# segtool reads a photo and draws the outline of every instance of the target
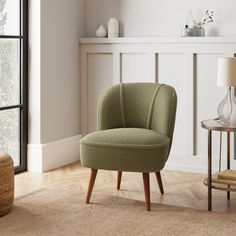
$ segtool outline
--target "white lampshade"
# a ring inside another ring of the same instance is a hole
[[[218,74],[217,85],[220,86],[232,87],[236,87],[236,58],[232,57],[221,57],[219,58],[218,59]]]

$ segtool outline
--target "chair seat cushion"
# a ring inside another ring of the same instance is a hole
[[[94,169],[100,169],[115,170],[137,172],[155,172],[159,171],[163,168],[168,156],[170,141],[168,137],[160,133],[151,130],[140,128],[118,128],[116,129],[110,129],[91,133],[81,139],[80,144],[81,142],[80,151],[82,165]]]

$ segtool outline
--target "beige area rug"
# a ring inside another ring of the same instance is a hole
[[[73,192],[62,190],[43,189],[25,196],[16,199],[14,209],[7,215],[0,219],[0,236],[15,235],[33,236],[36,235],[99,235],[205,235],[236,235],[236,214],[228,213],[210,213],[205,211],[159,204],[152,204],[152,212],[145,211],[144,202],[109,196],[93,195],[91,204],[87,206],[84,202],[84,194],[77,192]]]

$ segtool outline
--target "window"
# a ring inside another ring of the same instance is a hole
[[[27,118],[28,114],[28,88],[27,84],[28,76],[28,0],[0,0],[0,152],[6,152],[11,155],[14,161],[15,171],[18,172],[26,170],[27,141],[27,137],[28,129],[27,131],[28,122]]]

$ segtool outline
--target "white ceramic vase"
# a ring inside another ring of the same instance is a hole
[[[197,36],[200,37],[204,37],[205,35],[205,29],[202,27],[198,27],[197,32]]]
[[[117,19],[113,17],[112,16],[108,22],[108,37],[111,38],[119,37],[119,23],[118,19]]]
[[[96,36],[102,38],[108,37],[107,36],[107,29],[102,25],[100,25],[96,31]]]

